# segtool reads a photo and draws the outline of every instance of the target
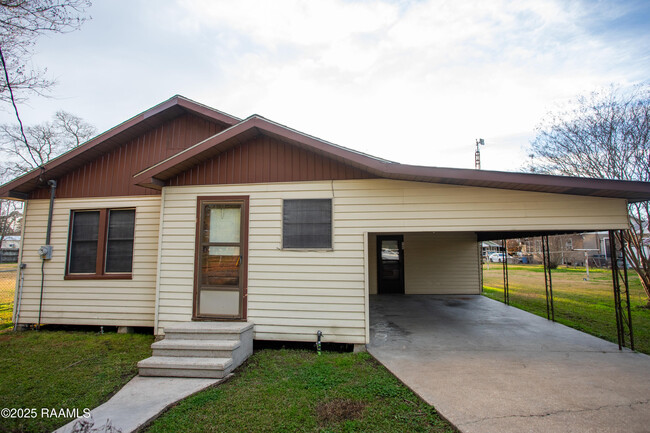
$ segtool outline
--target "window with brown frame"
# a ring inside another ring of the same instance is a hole
[[[98,210],[85,210],[71,211],[70,230],[68,249],[66,279],[94,278],[131,278],[133,257],[135,209],[100,209]]]

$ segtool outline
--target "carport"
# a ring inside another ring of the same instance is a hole
[[[650,357],[626,349],[620,350],[617,345],[478,295],[383,295],[370,296],[370,353],[463,432],[647,432],[650,425]]]
[[[551,182],[543,195],[512,194],[506,201],[489,187],[529,191],[531,184],[488,185],[470,197],[456,189],[454,199],[404,193],[400,205],[409,210],[401,224],[384,227],[371,224],[366,234],[366,257],[369,352],[463,432],[648,432],[650,424],[650,357],[624,348],[633,345],[625,257],[617,260],[623,248],[622,229],[629,227],[626,203],[649,199],[650,195],[645,184],[620,183],[590,179],[569,179],[550,176],[535,182]],[[549,264],[548,235],[609,230],[613,296],[616,314],[610,319],[617,324],[618,346],[554,322],[553,277]],[[547,312],[548,320],[509,306],[508,271],[506,262],[503,269],[504,304],[482,296],[481,241],[504,242],[509,238],[541,236],[543,241]]]

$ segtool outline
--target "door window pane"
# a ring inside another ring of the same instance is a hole
[[[240,255],[240,247],[226,246],[203,246],[202,249],[201,277],[202,277],[201,285],[206,286],[239,286],[239,279],[241,262]]]
[[[96,273],[97,248],[99,227],[99,211],[86,211],[82,212],[73,212],[71,240],[70,239],[69,273]]]
[[[239,291],[226,291],[202,290],[200,294],[199,305],[200,305],[199,314],[216,315],[220,315],[239,316],[239,306],[240,298]]]
[[[398,240],[382,240],[381,248],[381,252],[382,260],[387,261],[399,261],[399,255]]]
[[[135,210],[131,209],[129,210],[110,210],[108,224],[107,242],[105,272],[111,272],[128,273],[132,272],[133,251],[134,237]]]
[[[216,243],[238,243],[240,240],[240,233],[241,209],[239,205],[223,204],[210,204],[205,206],[204,212],[203,242]]]

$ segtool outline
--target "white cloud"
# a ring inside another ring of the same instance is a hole
[[[486,149],[502,155],[493,168],[517,168],[523,155],[520,147],[496,137],[528,136],[553,99],[568,97],[610,81],[611,71],[604,58],[611,57],[612,49],[595,40],[581,24],[588,16],[612,13],[604,7],[586,9],[577,3],[531,1],[465,2],[424,1],[399,4],[377,1],[355,2],[303,2],[296,0],[258,2],[251,0],[229,3],[198,0],[179,3],[185,10],[182,22],[190,23],[191,32],[218,32],[238,35],[237,51],[222,68],[224,85],[215,86],[213,99],[231,103],[240,111],[254,111],[333,141],[392,159],[430,164],[471,166],[473,162],[473,141],[480,136],[495,137],[496,143]]]
[[[604,33],[589,26],[605,27],[630,11],[616,2],[514,1],[390,1],[372,0],[358,1],[242,0],[238,1],[186,0],[159,4],[153,10],[148,2],[122,0],[113,6],[102,5],[67,50],[52,45],[47,64],[62,77],[61,93],[79,95],[78,104],[104,120],[118,121],[177,92],[241,117],[256,113],[328,140],[393,160],[418,164],[473,167],[474,140],[482,136],[488,143],[482,152],[486,169],[516,169],[526,157],[523,146],[537,123],[554,102],[614,81],[632,81],[646,75],[650,62],[646,50],[648,31],[635,38],[621,36],[614,30]],[[129,13],[127,21],[119,17]]]

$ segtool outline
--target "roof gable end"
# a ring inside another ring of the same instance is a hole
[[[29,192],[39,187],[49,179],[56,179],[92,160],[96,159],[134,138],[172,119],[188,113],[217,124],[229,127],[240,122],[240,119],[198,103],[179,95],[175,96],[139,114],[114,127],[79,146],[51,160],[40,169],[36,169],[0,187],[0,197],[26,199]]]

